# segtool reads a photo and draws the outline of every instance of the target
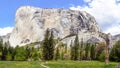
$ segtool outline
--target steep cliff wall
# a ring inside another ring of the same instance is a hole
[[[9,41],[12,46],[27,44],[27,43],[39,41],[43,40],[45,31],[48,28],[53,31],[55,38],[64,38],[62,41],[67,43],[71,41],[70,40],[74,39],[74,36],[65,38],[65,37],[69,35],[75,34],[79,34],[79,39],[83,38],[86,41],[91,38],[96,38],[101,40],[101,38],[99,36],[99,32],[101,32],[100,28],[98,26],[94,17],[88,13],[83,11],[79,11],[66,9],[45,9],[39,8],[28,6],[23,6],[25,7],[21,7],[17,10],[16,15],[15,22],[15,26],[10,36]]]

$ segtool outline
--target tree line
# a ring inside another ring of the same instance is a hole
[[[105,61],[105,48],[106,44],[104,42],[98,43],[100,44],[87,43],[83,42],[83,40],[82,38],[80,42],[79,39],[79,38],[77,34],[75,36],[75,40],[71,41],[70,46],[67,46],[67,44],[59,41],[59,39],[54,39],[54,37],[53,32],[48,29],[47,28],[44,38],[44,40],[40,42],[32,43],[28,44],[24,46],[18,47],[20,46],[12,47],[10,46],[9,42],[7,42],[3,44],[3,42],[4,41],[0,40],[0,60],[7,61],[33,61],[38,60],[42,61],[42,60],[46,61],[47,59],[47,61],[52,60],[70,60],[79,61],[77,60],[81,61],[85,60],[89,61],[92,60]],[[114,44],[112,49],[110,49],[110,59],[111,61],[115,61],[119,62],[120,60],[120,41],[117,41],[115,45]],[[37,44],[39,46],[34,46]]]

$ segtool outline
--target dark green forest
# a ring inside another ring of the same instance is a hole
[[[98,43],[100,44],[86,43],[88,42],[84,43],[82,38],[81,41],[79,41],[77,33],[75,36],[75,40],[70,42],[72,43],[68,47],[66,43],[64,43],[60,42],[60,39],[54,39],[54,36],[52,31],[46,30],[46,32],[45,37],[43,41],[31,43],[24,46],[22,46],[20,47],[19,45],[15,47],[11,47],[11,45],[7,42],[3,44],[3,42],[4,41],[0,40],[0,60],[3,61],[35,61],[37,60],[42,61],[57,60],[55,61],[60,60],[68,60],[81,61],[85,60],[89,61],[94,60],[101,61],[105,61],[105,50],[106,44],[104,42]],[[120,41],[117,41],[113,46],[110,50],[109,48],[109,60],[111,61],[120,62]]]

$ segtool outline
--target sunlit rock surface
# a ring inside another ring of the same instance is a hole
[[[90,40],[92,38],[97,39],[101,41],[103,40],[103,39],[99,37],[99,32],[102,32],[98,26],[94,17],[88,13],[84,11],[80,11],[67,9],[52,9],[44,8],[46,9],[40,8],[39,8],[28,6],[25,6],[21,7],[17,10],[15,18],[15,26],[10,36],[9,41],[11,45],[12,46],[21,45],[19,46],[33,42],[42,41],[44,38],[45,30],[48,28],[53,31],[55,38],[64,38],[64,39],[60,41],[70,44],[70,41],[73,40],[74,40],[74,36],[69,37],[65,38],[65,37],[69,35],[78,34],[79,36],[79,40],[81,40],[83,38],[84,41]]]

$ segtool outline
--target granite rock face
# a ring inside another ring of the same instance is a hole
[[[112,40],[115,41],[119,41],[120,39],[120,34],[118,34],[113,36],[112,35]]]
[[[45,9],[39,8],[28,6],[23,6],[25,7],[21,7],[17,10],[15,20],[15,26],[10,36],[9,41],[11,45],[12,46],[28,44],[28,43],[33,42],[42,41],[44,38],[45,30],[48,28],[53,31],[55,38],[60,38],[64,38],[64,39],[61,41],[68,43],[75,38],[73,37],[75,36],[65,38],[66,36],[74,34],[78,34],[79,35],[79,39],[83,38],[86,41],[91,38],[96,38],[100,40],[102,40],[103,39],[99,37],[99,32],[102,32],[100,28],[98,26],[94,17],[88,13],[84,11],[80,11],[67,9]]]
[[[1,36],[1,40],[3,41],[3,45],[4,44],[9,42],[9,40],[11,33],[6,34],[8,35]]]

